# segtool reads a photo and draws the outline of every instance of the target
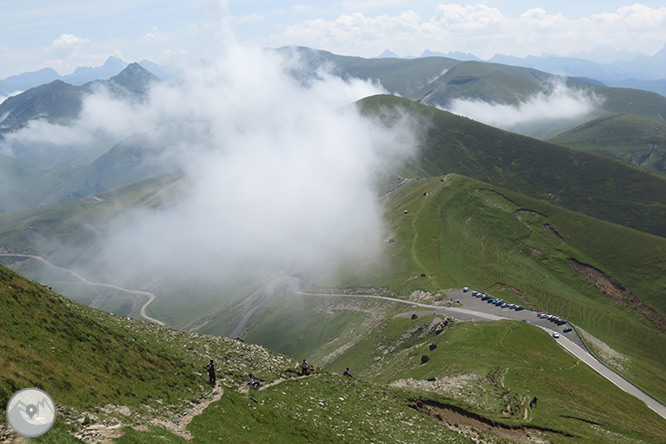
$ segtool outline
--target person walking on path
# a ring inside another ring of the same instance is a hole
[[[301,371],[302,376],[305,376],[309,374],[309,364],[305,359],[302,362],[301,367],[302,373]]]
[[[349,377],[353,379],[353,377],[349,370],[349,367],[348,367],[344,370],[343,375],[344,376],[345,376]]]
[[[209,364],[208,364],[204,367],[207,369],[209,377],[209,384],[214,388],[216,383],[215,366],[213,360],[211,359]]]

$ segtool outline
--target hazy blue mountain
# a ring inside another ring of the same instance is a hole
[[[110,56],[102,66],[96,67],[79,67],[71,74],[62,77],[62,80],[73,85],[83,85],[95,80],[108,79],[120,73],[129,64],[116,57]]]
[[[393,52],[388,49],[385,49],[383,53],[378,56],[377,58],[400,58],[397,54]]]
[[[0,80],[0,96],[6,96],[18,92],[22,92],[35,87],[53,82],[55,80],[60,80],[71,85],[77,86],[81,86],[97,80],[107,80],[123,71],[128,65],[128,63],[116,57],[110,56],[103,65],[96,67],[79,67],[71,74],[63,76],[59,75],[56,71],[50,68],[44,68],[37,71],[24,73],[8,77],[5,79]],[[139,63],[147,70],[153,73],[162,79],[169,80],[176,78],[179,74],[175,69],[161,66],[149,61],[145,60]]]
[[[490,62],[500,63],[532,68],[560,75],[584,77],[596,79],[609,86],[636,88],[656,92],[666,96],[666,45],[659,52],[652,56],[641,54],[615,51],[611,54],[602,50],[596,53],[587,54],[580,54],[580,58],[550,55],[530,56],[523,58],[498,54],[491,58]],[[601,63],[587,59],[589,57],[596,60],[616,60],[609,63]]]
[[[164,81],[170,81],[175,80],[181,77],[182,73],[176,68],[167,66],[160,65],[149,60],[143,60],[137,63],[141,66],[158,77]]]
[[[60,118],[73,118],[79,114],[81,107],[81,88],[66,83],[61,80],[56,80],[50,83],[29,89],[22,93],[7,99],[0,106],[0,116],[5,116],[0,122],[0,128],[15,128],[23,125],[32,119],[53,117]]]
[[[473,54],[469,53],[465,53],[457,51],[454,51],[446,53],[434,51],[427,49],[423,51],[420,57],[446,57],[462,61],[480,61],[482,60]]]
[[[37,71],[25,73],[18,75],[11,76],[3,80],[0,80],[0,96],[5,96],[17,92],[21,92],[36,86],[52,82],[60,77],[57,72],[50,68],[44,68]]]
[[[106,86],[116,94],[140,95],[147,91],[149,84],[160,80],[137,63],[132,63],[118,74],[108,80],[98,80],[82,86],[71,85],[61,80],[56,80],[50,83],[26,90],[22,93],[7,99],[0,106],[0,129],[5,132],[24,125],[30,120],[38,118],[45,119],[71,119],[76,117],[80,112],[84,95],[88,93],[96,86]]]

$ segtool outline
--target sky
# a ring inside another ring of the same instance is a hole
[[[219,49],[219,39],[232,39],[264,47],[299,45],[328,50],[337,54],[376,57],[387,48],[400,56],[419,56],[425,49],[446,53],[455,51],[474,54],[485,60],[498,53],[522,57],[544,53],[566,55],[591,51],[600,46],[652,55],[666,45],[666,7],[663,0],[625,0],[583,1],[563,0],[558,1],[496,0],[485,1],[377,0],[344,1],[220,0],[116,0],[112,2],[24,0],[20,1],[0,0],[0,79],[49,66],[62,75],[70,74],[77,66],[100,66],[111,54],[129,62],[146,59],[165,64],[172,64],[193,57],[208,57]]]
[[[654,55],[666,44],[666,7],[662,0],[641,0],[634,4],[630,0],[576,1],[446,1],[370,0],[353,1],[213,0],[115,0],[111,2],[92,2],[88,0],[62,0],[57,2],[42,0],[0,0],[0,78],[46,67],[52,67],[62,75],[70,74],[77,66],[100,66],[111,54],[129,62],[147,59],[160,63],[173,63],[188,56],[203,57],[216,50],[215,42],[222,36],[266,47],[298,45],[328,50],[337,54],[376,57],[387,48],[402,57],[421,55],[425,49],[445,53],[457,51],[487,59],[498,53],[522,57],[544,53],[566,55],[592,51],[599,46]]]

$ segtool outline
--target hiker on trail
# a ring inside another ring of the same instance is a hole
[[[347,376],[353,379],[353,377],[350,372],[349,369],[349,367],[348,367],[344,370],[343,375],[343,376]]]
[[[309,374],[309,364],[305,359],[302,362],[301,367],[302,373],[301,371],[302,376],[310,375]]]
[[[256,378],[255,378],[253,374],[250,373],[249,376],[249,383],[250,387],[254,387],[259,388],[260,386],[260,381]]]
[[[210,385],[214,388],[216,383],[215,366],[213,360],[211,359],[209,364],[208,364],[204,367],[207,369],[209,377],[209,381]]]

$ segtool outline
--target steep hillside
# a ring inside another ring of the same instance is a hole
[[[179,442],[194,438],[194,442],[258,443],[331,442],[398,442],[416,439],[420,442],[473,442],[416,408],[416,403],[436,401],[437,397],[363,381],[348,381],[337,375],[322,374],[305,379],[295,379],[298,362],[254,345],[247,345],[232,339],[180,332],[162,326],[129,320],[78,305],[40,285],[28,281],[0,266],[0,299],[4,308],[0,313],[0,356],[4,364],[0,370],[0,403],[4,408],[13,392],[26,387],[37,387],[49,392],[58,407],[57,421],[53,429],[35,441],[56,443],[87,442]],[[218,389],[208,388],[204,367],[210,357],[218,364]],[[268,388],[249,392],[246,382],[248,372],[254,373]],[[0,437],[4,440],[13,437],[3,411],[0,420]],[[494,441],[494,434],[468,429],[468,434]]]
[[[246,345],[230,339],[184,333],[160,326],[119,317],[79,305],[38,284],[33,283],[0,266],[0,299],[3,308],[0,312],[0,358],[5,364],[0,369],[0,403],[4,408],[13,392],[26,387],[38,387],[48,392],[62,409],[57,420],[64,429],[78,429],[81,423],[103,423],[147,424],[159,417],[167,424],[196,403],[210,398],[211,393],[203,367],[212,358],[218,363],[220,385],[235,388],[245,380],[248,371],[254,372],[266,381],[286,376],[296,366],[296,362],[256,346]],[[0,424],[6,424],[4,413]]]
[[[666,332],[665,263],[666,239],[580,215],[504,189],[455,175],[445,177],[411,181],[386,196],[386,216],[390,229],[384,249],[384,261],[370,264],[345,264],[316,282],[322,289],[308,290],[315,293],[372,293],[403,298],[420,298],[429,303],[446,299],[441,289],[467,287],[485,290],[508,301],[561,315],[621,353],[607,363],[661,399],[666,399]],[[338,300],[336,309],[316,308],[320,301],[307,301],[300,297],[286,305],[266,307],[249,326],[245,338],[291,353],[297,347],[321,358],[359,337],[359,331],[372,330],[373,317],[357,313],[383,313],[377,306],[349,308],[349,304]],[[287,340],[291,335],[277,335],[278,331],[288,331],[300,339],[296,342]],[[418,296],[423,290],[430,294]]]
[[[614,114],[593,120],[566,132],[552,139],[551,142],[577,149],[623,160],[635,164],[654,169],[663,173],[666,172],[666,122],[633,114]]]
[[[577,212],[662,236],[666,236],[666,226],[662,223],[666,216],[666,176],[639,169],[617,161],[555,145],[507,132],[397,97],[384,95],[367,98],[358,103],[365,114],[382,115],[384,110],[394,110],[408,115],[424,124],[420,155],[404,170],[404,175],[412,177],[428,177],[452,172],[464,175],[550,202]]]

